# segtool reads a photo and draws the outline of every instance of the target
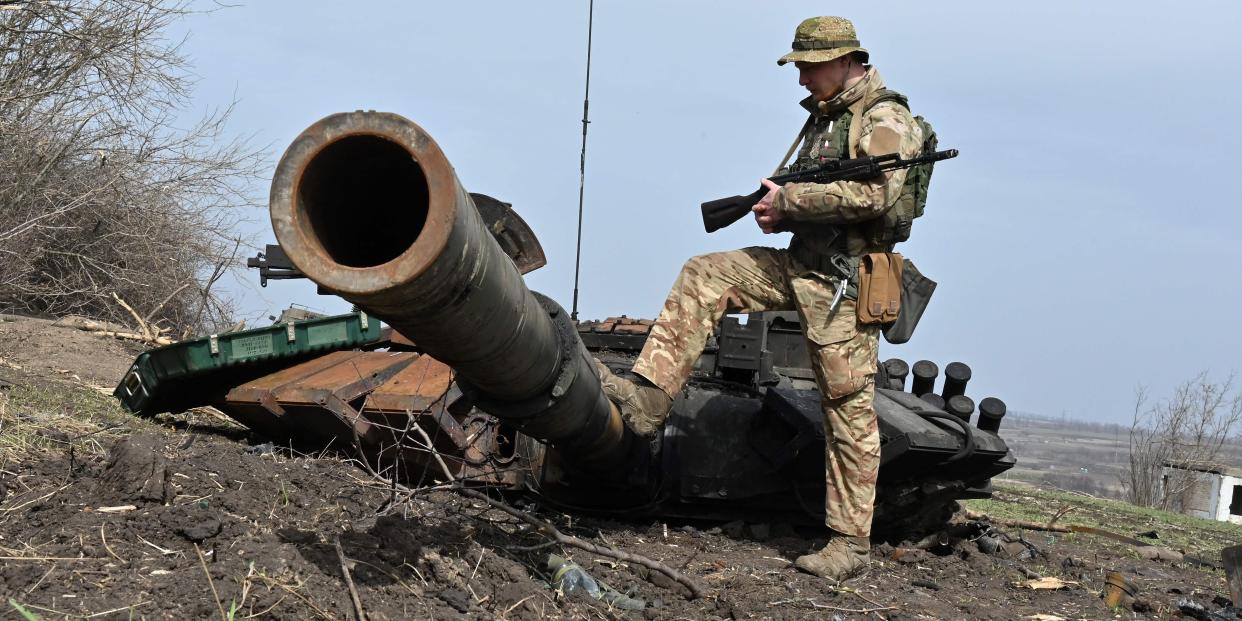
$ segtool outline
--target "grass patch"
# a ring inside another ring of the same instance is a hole
[[[28,610],[12,598],[7,601],[26,621],[40,621],[40,618],[36,615]]]
[[[114,422],[130,416],[113,396],[87,387],[69,384],[47,383],[30,383],[12,387],[9,392],[8,399],[10,410],[17,414],[38,417],[57,416],[68,417],[86,424],[108,421]]]
[[[99,391],[71,384],[30,382],[16,385],[0,393],[0,453],[17,456],[54,450],[65,450],[71,443],[80,451],[91,452],[104,451],[101,441],[110,436],[125,435],[136,419],[121,408],[116,399]]]
[[[21,460],[52,452],[67,452],[71,446],[78,456],[103,454],[118,440],[138,430],[154,428],[205,431],[231,437],[244,435],[249,429],[211,408],[195,408],[183,413],[163,414],[150,418],[136,416],[123,408],[118,400],[108,392],[73,383],[36,378],[14,378],[14,386],[0,390],[0,468],[12,460]]]
[[[987,514],[993,518],[1047,523],[1060,510],[1068,506],[1073,508],[1057,522],[1061,525],[1079,525],[1100,528],[1120,535],[1135,537],[1137,533],[1154,530],[1158,533],[1160,539],[1150,540],[1152,544],[1184,550],[1210,560],[1219,559],[1220,550],[1242,539],[1242,525],[1203,519],[1160,510],[1135,506],[1125,502],[1097,498],[1056,490],[1043,489],[1018,483],[994,481],[995,493],[992,499],[967,501],[963,503],[972,510]]]

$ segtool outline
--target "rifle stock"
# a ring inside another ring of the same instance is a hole
[[[749,195],[738,195],[701,203],[702,217],[706,232],[711,233],[727,226],[740,219],[752,211],[753,206],[766,195],[767,189],[763,187]]]

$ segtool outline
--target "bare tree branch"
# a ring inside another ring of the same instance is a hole
[[[1242,395],[1234,391],[1235,376],[1231,374],[1223,382],[1215,382],[1204,372],[1178,386],[1170,399],[1149,405],[1148,391],[1142,387],[1137,391],[1130,433],[1129,463],[1123,484],[1129,501],[1140,506],[1181,509],[1185,504],[1186,496],[1196,482],[1199,475],[1196,470],[1221,465],[1222,450],[1242,421]]]
[[[264,153],[225,132],[232,106],[210,113],[186,129],[179,115],[189,102],[194,82],[179,39],[168,37],[170,26],[193,11],[188,0],[45,0],[0,3],[0,156],[0,303],[0,312],[63,316],[73,314],[111,321],[126,321],[129,313],[111,300],[114,293],[128,302],[144,322],[186,334],[232,323],[230,302],[212,291],[211,283],[235,268],[236,232],[244,208],[256,206]],[[190,285],[202,295],[176,295]]]

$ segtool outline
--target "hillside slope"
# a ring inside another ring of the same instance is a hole
[[[1210,608],[1227,592],[1222,571],[1190,563],[1144,558],[1134,546],[1089,534],[1034,531],[964,519],[917,547],[913,542],[875,542],[873,567],[839,586],[792,570],[790,559],[823,542],[823,532],[799,532],[783,524],[630,523],[568,515],[526,505],[570,535],[663,561],[706,585],[708,596],[692,601],[677,584],[633,566],[549,543],[518,522],[473,500],[442,491],[406,497],[369,478],[347,455],[299,453],[271,446],[209,410],[145,420],[129,416],[99,389],[107,369],[125,370],[131,352],[109,340],[75,333],[61,346],[56,332],[38,332],[39,356],[12,351],[32,341],[0,340],[0,464],[0,618],[19,618],[18,606],[39,618],[355,618],[355,606],[341,566],[348,566],[359,604],[369,619],[474,618],[822,619],[829,618],[938,619],[1093,618],[1168,618],[1185,597]],[[1219,563],[1219,548],[1242,540],[1242,528],[1146,510],[1077,495],[1012,484],[998,487],[994,500],[970,502],[970,509],[1000,521],[1020,520],[1094,526],[1130,537],[1154,529],[1158,543]],[[562,596],[545,585],[548,552],[571,557],[597,578],[648,603],[644,611],[617,611],[596,600]],[[1099,596],[1109,571],[1121,571],[1139,590],[1141,612],[1108,609]],[[1057,591],[1027,588],[1036,577],[1060,579]],[[70,368],[84,359],[91,369]]]

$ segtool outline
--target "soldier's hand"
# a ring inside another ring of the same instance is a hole
[[[778,232],[781,219],[781,215],[774,207],[774,200],[781,186],[764,177],[761,181],[762,185],[768,189],[768,193],[752,208],[757,224],[765,234]]]

